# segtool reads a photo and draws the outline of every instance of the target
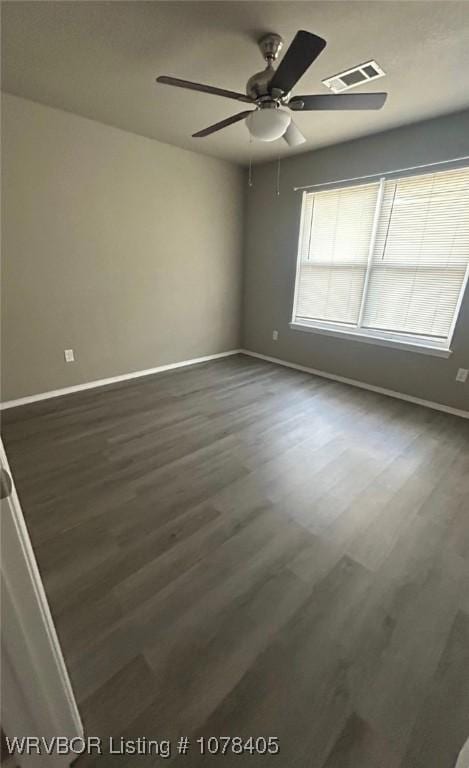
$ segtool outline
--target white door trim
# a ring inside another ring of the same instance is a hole
[[[461,751],[455,768],[469,768],[469,738],[463,747]]]
[[[6,672],[3,682],[4,690],[2,698],[1,722],[7,737],[36,736],[50,738],[54,736],[83,737],[83,727],[58,639],[15,487],[12,477],[13,488],[10,497],[1,501],[1,570],[3,599],[2,612],[2,666]],[[77,755],[55,755],[43,756],[33,755],[34,766],[68,766]],[[0,439],[0,463],[11,474],[4,448]],[[22,767],[29,766],[27,755],[18,758]]]

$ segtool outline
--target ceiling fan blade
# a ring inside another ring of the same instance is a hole
[[[178,87],[202,92],[225,97],[248,103],[253,103],[253,99],[244,94],[232,91],[190,81],[180,79],[168,76],[160,76],[155,80],[159,83],[170,85]]]
[[[199,131],[192,136],[195,138],[204,137],[209,135],[222,129],[230,125],[240,121],[247,117],[254,110],[248,110],[239,113]]]
[[[319,55],[326,45],[326,41],[322,38],[306,31],[298,31],[280,63],[270,83],[270,90],[278,89],[285,93],[290,91],[312,63]]]
[[[314,95],[294,96],[288,104],[290,109],[298,111],[329,110],[376,110],[381,108],[384,104],[387,97],[387,93],[382,92],[372,93],[338,94],[331,95],[327,94]]]
[[[284,139],[290,147],[298,146],[306,141],[306,139],[296,125],[292,120],[283,136]]]

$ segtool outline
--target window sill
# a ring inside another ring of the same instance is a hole
[[[413,341],[409,341],[381,336],[368,334],[364,332],[329,327],[318,324],[310,324],[295,322],[290,322],[289,327],[294,330],[320,334],[382,346],[396,348],[442,358],[449,358],[452,353],[451,349]]]

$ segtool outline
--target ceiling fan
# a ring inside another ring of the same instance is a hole
[[[289,111],[356,110],[376,110],[383,106],[387,97],[386,93],[323,94],[291,96],[291,91],[298,81],[326,46],[326,41],[320,37],[304,30],[300,30],[296,34],[276,70],[273,66],[283,45],[283,41],[280,35],[271,32],[260,39],[259,46],[267,65],[265,69],[255,74],[247,81],[246,94],[167,76],[159,76],[156,82],[226,97],[253,105],[254,109],[240,112],[193,134],[194,138],[206,137],[230,125],[245,119],[250,133],[254,138],[264,141],[273,141],[282,137],[290,147],[304,143],[305,138],[293,121]]]

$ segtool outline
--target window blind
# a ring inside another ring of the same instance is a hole
[[[358,320],[368,261],[371,236],[379,187],[379,182],[366,185],[305,195],[300,246],[299,280],[296,313],[299,317],[353,324]]]
[[[445,341],[451,334],[469,262],[469,167],[394,179],[383,179],[375,183],[304,194],[299,250],[294,321],[315,321],[340,324],[372,333],[394,334]]]
[[[417,176],[386,182],[371,270],[368,299],[364,316],[363,326],[373,328],[443,338],[449,333],[469,258],[469,171],[464,169]]]

